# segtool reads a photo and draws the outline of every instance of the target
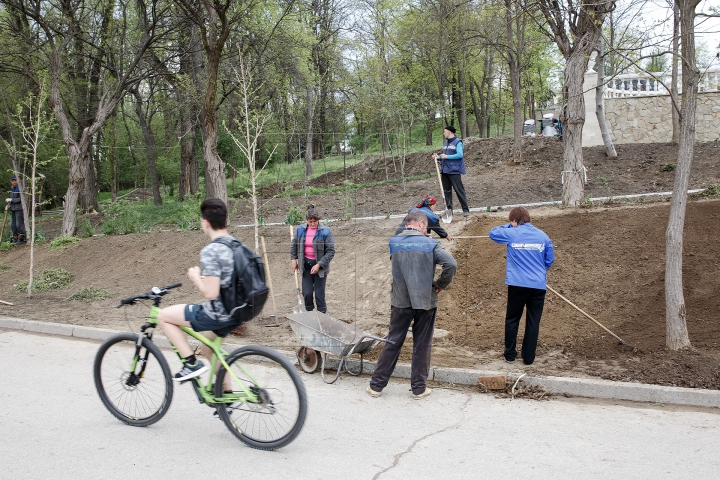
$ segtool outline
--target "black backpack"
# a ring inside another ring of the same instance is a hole
[[[251,320],[261,312],[269,294],[269,290],[265,282],[265,276],[264,265],[260,257],[252,250],[235,238],[219,237],[212,242],[225,245],[233,250],[234,258],[234,269],[230,285],[226,288],[221,288],[220,296],[223,304],[230,318],[243,322]]]

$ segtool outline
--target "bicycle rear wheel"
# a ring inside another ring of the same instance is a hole
[[[136,356],[137,334],[131,333],[120,333],[109,338],[100,347],[94,360],[94,379],[96,388],[101,400],[110,413],[124,423],[134,426],[148,426],[160,420],[168,410],[173,396],[173,384],[169,367],[165,358],[157,346],[147,338],[143,338],[141,346]]]
[[[286,357],[269,348],[260,346],[246,346],[238,349],[231,353],[226,360],[236,379],[231,379],[233,395],[239,397],[238,402],[217,404],[218,413],[226,425],[236,437],[251,447],[264,450],[275,450],[288,444],[297,437],[303,427],[307,413],[307,397],[304,384],[294,366]],[[215,396],[220,399],[224,394],[223,384],[228,372],[222,366],[218,371],[215,383]],[[245,389],[251,391],[257,399],[243,399]],[[238,381],[245,387],[238,386]]]

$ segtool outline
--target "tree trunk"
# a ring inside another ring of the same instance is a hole
[[[204,141],[203,150],[203,155],[205,163],[205,172],[206,198],[217,198],[227,204],[227,187],[225,175],[225,165],[217,152],[218,134],[218,127],[216,109],[216,97],[220,55],[220,51],[214,50],[209,57],[207,67],[207,75],[206,90],[203,108]]]
[[[604,78],[604,41],[601,37],[598,47],[598,77],[596,89],[596,114],[605,147],[607,157],[614,158],[618,156],[609,133],[604,112],[603,95],[605,83]]]
[[[485,106],[483,114],[483,123],[485,127],[485,138],[490,138],[491,134],[491,125],[490,116],[492,103],[493,83],[493,74],[494,60],[492,54],[488,53],[488,58],[485,71],[484,84],[486,88],[485,99]]]
[[[562,205],[567,206],[579,206],[584,197],[584,189],[585,169],[583,164],[582,143],[582,131],[585,121],[585,107],[583,87],[584,76],[588,62],[588,57],[585,51],[576,47],[566,60],[563,93],[564,105],[561,116],[563,124],[563,170],[562,174],[563,182]]]
[[[671,89],[670,93],[671,97],[672,119],[672,134],[671,143],[677,144],[680,130],[680,114],[679,109],[680,107],[678,95],[678,72],[680,21],[680,15],[677,3],[673,3],[673,31],[672,54],[671,79]]]
[[[683,234],[689,178],[694,151],[696,106],[700,73],[696,66],[694,27],[695,9],[700,0],[675,0],[680,14],[680,29],[682,37],[682,105],[680,115],[680,123],[678,155],[670,214],[666,235],[665,293],[666,301],[666,344],[671,351],[691,346],[687,330],[686,308],[684,301],[682,274]]]
[[[512,8],[512,0],[505,0],[505,7],[506,33],[508,46],[507,51],[507,55],[513,103],[513,145],[512,162],[517,163],[522,162],[522,144],[523,122],[522,93],[521,84],[521,64],[523,52],[523,35],[520,28],[513,28],[514,15],[522,14]]]
[[[117,119],[116,112],[114,112],[108,121],[107,130],[110,134],[108,154],[107,153],[108,163],[108,168],[110,175],[111,200],[113,203],[117,201],[118,191],[117,159],[118,156],[116,148],[117,142]]]
[[[156,155],[155,142],[143,109],[143,99],[138,88],[134,88],[131,92],[135,98],[135,109],[144,139],[146,148],[148,166],[150,175],[154,202],[155,205],[162,205],[162,200],[159,188],[159,183],[156,166]]]
[[[461,52],[462,58],[462,64],[458,74],[458,98],[459,102],[458,117],[458,121],[462,138],[466,138],[469,136],[467,116],[467,107],[466,94],[467,88],[465,70],[465,54]]]
[[[306,139],[305,162],[305,175],[308,176],[314,173],[312,161],[313,159],[313,122],[315,106],[315,100],[312,88],[308,88],[307,91],[307,128]]]
[[[478,131],[478,136],[482,138],[483,136],[483,128],[481,118],[481,112],[479,108],[477,100],[477,96],[475,90],[481,90],[477,87],[477,83],[471,78],[469,82],[469,86],[475,119],[476,124]]]

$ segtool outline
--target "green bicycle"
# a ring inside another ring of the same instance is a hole
[[[307,413],[307,397],[304,385],[293,364],[283,355],[269,348],[255,345],[242,347],[228,353],[220,347],[221,336],[212,341],[189,328],[181,327],[186,333],[212,349],[211,371],[207,384],[200,377],[190,378],[199,402],[214,408],[225,424],[236,437],[251,447],[266,450],[273,450],[283,447],[295,439],[303,427]],[[148,426],[160,420],[168,411],[173,395],[173,381],[168,363],[157,345],[152,340],[162,297],[182,284],[178,283],[161,288],[154,287],[150,292],[124,299],[118,307],[133,305],[142,300],[153,301],[148,320],[141,328],[141,334],[127,332],[113,335],[100,346],[94,361],[94,382],[101,400],[110,413],[124,423],[134,426]],[[232,394],[226,387],[232,384]],[[247,369],[253,369],[252,376]]]

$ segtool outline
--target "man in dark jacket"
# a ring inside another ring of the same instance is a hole
[[[25,244],[25,232],[24,215],[21,200],[21,195],[16,175],[12,175],[10,179],[11,182],[10,197],[5,200],[9,205],[9,209],[11,212],[11,216],[12,244]]]
[[[434,197],[428,195],[423,198],[421,202],[408,211],[419,210],[425,214],[428,220],[427,233],[430,236],[431,231],[435,231],[440,238],[444,238],[450,241],[454,240],[452,236],[448,234],[440,224],[440,219],[435,213],[437,201]],[[407,218],[404,218],[400,225],[396,228],[395,235],[400,235],[405,230]]]
[[[463,210],[463,216],[469,216],[469,208],[465,191],[461,176],[466,173],[465,167],[463,147],[462,141],[455,135],[456,129],[452,126],[446,126],[443,131],[443,135],[445,140],[442,151],[440,155],[434,154],[433,157],[436,161],[442,161],[441,173],[442,185],[446,207],[452,211],[452,189],[454,189]]]
[[[426,236],[428,218],[419,210],[411,210],[406,217],[406,228],[403,233],[392,237],[389,242],[392,266],[391,314],[388,339],[378,359],[367,393],[374,397],[379,397],[394,370],[409,328],[412,323],[413,347],[411,377],[411,389],[415,399],[421,399],[431,394],[431,389],[426,387],[430,364],[433,333],[439,293],[451,283],[457,269],[457,262],[437,241]],[[435,265],[442,265],[442,271],[438,279],[434,281]]]

